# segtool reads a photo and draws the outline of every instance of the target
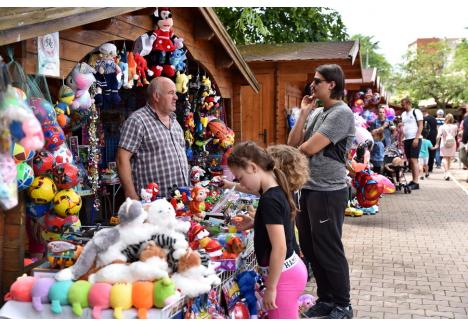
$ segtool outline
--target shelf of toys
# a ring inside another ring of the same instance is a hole
[[[8,318],[188,318],[248,318],[262,315],[258,300],[262,287],[261,277],[255,272],[256,262],[253,247],[253,232],[237,232],[229,222],[237,214],[243,214],[249,205],[256,206],[257,198],[247,197],[229,189],[214,200],[210,210],[198,218],[190,208],[195,197],[184,203],[184,209],[171,203],[165,198],[141,202],[128,199],[119,209],[120,225],[95,230],[82,249],[76,242],[55,241],[48,243],[50,267],[33,269],[32,275],[19,277],[5,297],[6,303],[0,310],[0,316]],[[212,190],[216,188],[216,183],[206,183]],[[174,206],[179,208],[178,217]],[[203,186],[195,185],[193,189]]]

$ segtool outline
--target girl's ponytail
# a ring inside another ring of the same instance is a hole
[[[290,215],[291,219],[294,219],[298,211],[295,203],[293,199],[292,194],[290,190],[289,183],[286,176],[283,171],[276,167],[274,167],[273,170],[274,173],[278,183],[282,189],[286,196],[290,207]]]

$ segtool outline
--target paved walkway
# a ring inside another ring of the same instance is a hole
[[[437,168],[429,178],[420,182],[421,189],[408,194],[401,192],[385,196],[381,201],[381,211],[377,215],[346,219],[343,232],[343,240],[350,267],[351,281],[351,296],[356,318],[468,318],[468,193],[464,192],[456,182],[443,180],[443,172]],[[460,185],[464,180],[466,171],[454,171],[453,175],[460,175]],[[307,292],[315,294],[315,284],[312,280],[308,285]]]

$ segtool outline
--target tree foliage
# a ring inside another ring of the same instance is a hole
[[[365,36],[360,34],[356,34],[351,37],[351,39],[360,41],[361,65],[365,68],[377,68],[378,76],[380,76],[382,82],[386,87],[386,82],[390,79],[392,72],[392,67],[391,65],[382,54],[378,53],[379,48],[379,42],[373,40],[374,36]]]
[[[329,41],[327,40],[344,41],[347,37],[346,29],[339,13],[331,9],[320,7],[297,8],[293,7],[257,7],[247,8],[219,7],[214,9],[223,23],[227,31],[236,44],[240,45],[256,43],[263,43],[274,44],[279,43],[302,42]]]
[[[402,66],[402,72],[396,84],[401,95],[405,92],[416,100],[433,99],[439,108],[445,108],[448,103],[456,104],[468,100],[467,92],[468,62],[468,47],[465,39],[454,49],[450,47],[447,41],[434,42],[422,47],[417,48],[416,52],[407,52],[405,63]]]

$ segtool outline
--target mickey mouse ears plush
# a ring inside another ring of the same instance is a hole
[[[153,14],[152,19],[153,17],[153,22],[156,23],[161,20],[164,20],[172,18],[172,14],[170,8],[166,7],[159,7],[161,8],[156,8],[156,9]]]

